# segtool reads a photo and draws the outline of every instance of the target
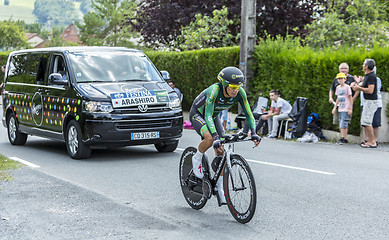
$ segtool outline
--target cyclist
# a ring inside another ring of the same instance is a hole
[[[212,145],[217,156],[221,156],[224,150],[224,147],[221,141],[223,136],[224,130],[218,115],[223,110],[228,109],[236,102],[240,103],[247,118],[248,124],[251,131],[251,141],[252,139],[257,147],[261,139],[255,132],[255,125],[254,118],[249,105],[245,91],[241,86],[242,86],[244,79],[244,74],[237,67],[226,67],[219,73],[217,77],[220,82],[214,84],[204,90],[197,96],[192,105],[189,115],[190,121],[195,130],[203,139],[200,143],[195,154],[192,159],[193,171],[196,177],[203,178],[204,175],[202,169],[202,158],[205,153]],[[226,204],[223,188],[223,179],[221,176],[216,184],[219,199],[222,204]],[[211,166],[218,166],[218,161],[222,160],[220,157],[216,157]]]

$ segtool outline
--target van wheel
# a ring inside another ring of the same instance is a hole
[[[160,143],[154,144],[156,149],[160,152],[171,152],[175,151],[178,145],[179,140],[175,140],[177,141],[166,143]]]
[[[66,129],[65,141],[66,141],[67,150],[70,156],[74,159],[81,159],[90,157],[91,151],[90,147],[82,142],[82,134],[81,129],[79,125],[75,120],[71,120],[68,125]]]
[[[19,125],[16,117],[14,113],[11,113],[8,118],[7,121],[8,136],[9,140],[12,145],[23,145],[26,143],[27,139],[27,134],[23,133],[19,131]]]

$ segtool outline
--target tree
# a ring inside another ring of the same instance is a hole
[[[186,26],[195,20],[195,16],[200,13],[204,16],[211,16],[213,10],[220,9],[224,6],[227,6],[229,13],[229,18],[234,19],[233,14],[238,13],[240,8],[240,0],[199,0],[195,1],[191,0],[172,0],[168,1],[164,0],[143,0],[139,2],[137,18],[127,17],[127,24],[133,25],[136,30],[141,33],[145,45],[149,47],[156,48],[162,47],[175,48],[176,40],[181,33],[181,28]],[[236,31],[231,33],[236,36]]]
[[[326,10],[322,18],[318,19],[305,27],[310,32],[306,39],[307,44],[313,47],[322,48],[341,45],[371,47],[376,44],[387,46],[388,38],[387,34],[389,30],[388,17],[388,6],[385,7],[385,2],[378,0],[355,0],[351,1],[343,0],[333,0],[328,3]]]
[[[26,48],[28,47],[27,40],[25,36],[25,34],[22,29],[19,25],[13,22],[9,21],[0,21],[0,49],[7,50],[5,51],[10,50],[16,48]]]
[[[124,24],[125,15],[129,17],[134,17],[136,13],[136,0],[92,0],[92,7],[93,11],[84,15],[84,24],[77,24],[80,30],[80,39],[84,44],[91,45],[123,46],[132,47],[131,38],[137,37],[137,33],[133,31],[132,27]]]
[[[387,14],[388,17],[389,15],[389,4],[387,0],[377,0],[381,5],[379,6],[383,7],[383,9]]]
[[[182,28],[181,33],[177,38],[177,42],[176,46],[182,50],[189,50],[205,48],[230,46],[234,44],[233,40],[235,38],[230,32],[228,28],[229,25],[233,24],[233,21],[228,19],[228,10],[225,6],[220,10],[213,10],[213,17],[205,16],[199,13],[195,17],[195,21],[191,22],[189,25]]]
[[[80,10],[83,14],[87,14],[88,12],[92,11],[91,2],[91,0],[82,0],[80,6]]]
[[[79,44],[77,43],[69,42],[64,39],[61,35],[61,34],[65,29],[65,27],[57,26],[55,26],[49,30],[42,25],[37,23],[30,24],[26,24],[23,20],[19,20],[14,23],[18,25],[23,29],[24,33],[25,32],[38,34],[39,36],[47,40],[44,44],[46,48],[47,47],[69,46],[74,46]]]
[[[168,1],[164,0],[142,0],[139,5],[138,14],[135,19],[128,17],[128,24],[133,24],[136,30],[141,33],[145,44],[153,48],[164,47],[174,47],[175,40],[181,33],[181,28],[186,26],[195,20],[196,14],[200,13],[204,16],[212,16],[213,9],[220,9],[225,5],[228,9],[228,18],[235,23],[228,26],[232,35],[236,36],[240,31],[241,0],[172,0]],[[314,20],[314,9],[327,0],[262,0],[257,2],[257,33],[260,37],[264,37],[267,33],[274,37],[280,34],[284,36],[291,34],[304,36],[305,31],[304,26]]]
[[[50,31],[41,24],[36,23],[28,24],[26,23],[22,20],[18,20],[14,22],[22,28],[24,32],[31,33],[35,33],[42,37],[46,39],[48,39],[50,35]]]
[[[65,27],[75,20],[79,19],[79,16],[76,10],[72,1],[58,0],[36,0],[34,4],[34,8],[33,13],[38,19],[38,23],[47,25],[52,26],[56,26],[60,25]]]
[[[304,28],[305,26],[313,21],[316,13],[320,16],[323,12],[318,11],[318,7],[323,3],[327,2],[327,0],[303,0],[305,1],[297,0],[264,0],[260,1],[257,1],[257,27],[256,25],[257,34],[262,38],[268,34],[272,37],[280,36],[285,37],[288,35],[299,36],[304,38],[307,32]]]

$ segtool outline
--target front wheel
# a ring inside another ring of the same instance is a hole
[[[7,121],[8,138],[11,144],[14,145],[23,145],[26,143],[27,139],[27,134],[20,132],[19,127],[18,121],[15,114],[13,113],[11,113],[8,118]]]
[[[236,220],[241,223],[246,223],[250,221],[254,215],[256,207],[256,201],[257,199],[255,182],[253,174],[246,160],[242,156],[238,155],[231,155],[231,172],[227,167],[224,176],[224,188],[227,205],[231,213]]]
[[[194,209],[198,210],[204,207],[207,201],[207,197],[203,194],[202,185],[202,180],[198,178],[193,174],[192,167],[192,158],[196,152],[196,148],[192,147],[186,148],[181,157],[179,169],[179,178],[182,191],[185,199],[190,206]]]
[[[66,129],[65,141],[66,141],[67,150],[70,156],[74,159],[80,159],[87,158],[91,155],[91,150],[89,146],[83,143],[82,138],[82,134],[81,129],[79,125],[75,120],[71,120],[68,125]]]

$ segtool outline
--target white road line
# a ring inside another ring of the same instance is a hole
[[[34,164],[22,159],[15,157],[8,157],[11,159],[15,161],[17,161],[28,166],[32,168],[39,168],[40,166]]]
[[[297,170],[309,172],[321,174],[328,175],[335,175],[335,173],[328,172],[315,170],[311,169],[304,168],[291,166],[287,165],[273,163],[260,161],[248,159],[246,159],[247,161],[256,163],[268,165],[280,167],[292,169]]]
[[[314,173],[322,174],[327,175],[335,175],[335,173],[328,172],[316,170],[304,168],[291,166],[287,165],[273,163],[260,161],[256,160],[248,159],[246,159],[247,161],[256,163],[261,164],[274,166],[279,167],[286,168],[303,171]],[[177,149],[177,150],[182,151],[183,151],[186,149],[178,148]]]

